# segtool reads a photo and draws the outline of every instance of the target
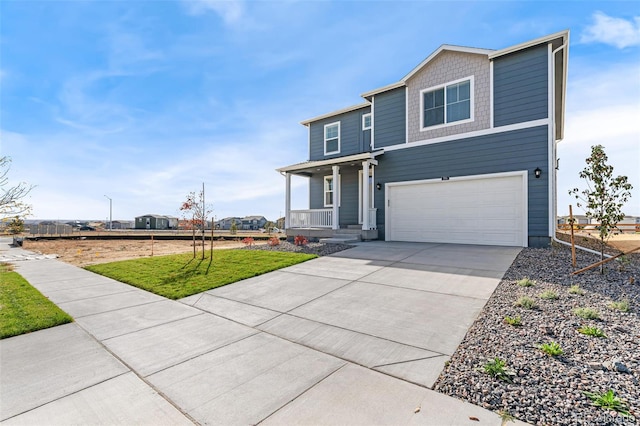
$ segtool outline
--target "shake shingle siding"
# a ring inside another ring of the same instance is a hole
[[[395,89],[375,95],[374,116],[374,142],[375,148],[380,148],[406,142],[406,118],[405,114],[406,104],[405,87]]]
[[[548,138],[547,125],[521,130],[439,143],[385,152],[375,172],[376,181],[383,183],[436,179],[446,176],[451,177],[467,176],[526,170],[528,174],[528,234],[530,239],[548,235],[548,179],[547,142]],[[384,190],[375,191],[375,206],[378,210],[377,225],[379,230],[380,238],[384,238],[385,212]],[[536,180],[533,172],[537,166],[542,170],[542,177]]]
[[[548,113],[548,53],[546,44],[499,58],[494,60],[494,127],[547,118]]]

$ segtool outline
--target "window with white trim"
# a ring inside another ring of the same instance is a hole
[[[324,188],[323,192],[324,196],[323,201],[324,199],[324,207],[333,207],[335,188],[332,175],[324,176]],[[340,181],[340,176],[338,176],[338,185]],[[338,199],[338,206],[340,203]]]
[[[367,113],[362,116],[362,130],[370,130],[372,126],[372,118],[371,113]]]
[[[324,155],[339,153],[340,151],[340,122],[333,123],[327,124],[324,127]]]
[[[427,130],[439,126],[458,124],[469,121],[473,121],[473,77],[462,79],[440,86],[423,90],[420,92],[421,114],[421,130]]]

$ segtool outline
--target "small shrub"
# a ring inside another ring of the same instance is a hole
[[[251,237],[247,237],[242,240],[242,241],[245,245],[251,247],[254,243],[254,239]]]
[[[546,290],[539,295],[540,298],[547,300],[557,300],[559,297],[557,293],[552,290]]]
[[[308,244],[308,239],[305,237],[301,235],[297,235],[299,236],[295,236],[294,240],[294,244],[297,246],[304,246]]]
[[[548,355],[553,356],[558,356],[563,354],[563,351],[558,343],[551,341],[552,342],[541,344],[538,348]]]
[[[594,326],[592,326],[584,325],[578,329],[578,332],[582,334],[594,337],[607,337],[604,332],[600,329]]]
[[[515,303],[515,305],[526,309],[536,309],[537,305],[534,299],[530,297],[526,296],[521,296]]]
[[[535,282],[531,280],[527,277],[525,277],[517,282],[518,285],[522,287],[530,287],[535,285]]]
[[[599,313],[595,309],[588,307],[581,307],[573,309],[573,313],[579,317],[585,319],[590,319],[594,320],[599,319]]]
[[[522,324],[521,318],[519,315],[514,317],[505,316],[504,321],[506,323],[513,326],[521,326]]]
[[[273,236],[267,241],[268,245],[273,247],[276,246],[280,245],[280,240],[277,236]]]
[[[483,372],[491,376],[510,383],[514,383],[513,382],[510,376],[513,375],[507,371],[506,365],[505,361],[495,357],[494,360],[489,360],[483,367]]]
[[[570,294],[583,295],[585,294],[584,290],[582,290],[578,284],[573,284],[568,291]]]
[[[515,417],[507,411],[505,410],[500,410],[496,413],[500,416],[501,419],[501,423],[503,426],[507,424],[507,422],[515,422]]]
[[[606,393],[594,392],[596,393],[588,392],[582,392],[592,401],[592,405],[608,410],[612,410],[618,412],[623,416],[627,417],[631,416],[626,405],[614,394],[613,390],[609,389]]]
[[[625,271],[626,267],[630,266],[631,261],[629,257],[625,255],[623,255],[616,259],[618,263],[618,267],[619,271]]]
[[[630,308],[630,304],[628,299],[623,299],[623,300],[615,302],[616,301],[612,301],[608,306],[610,309],[617,310],[623,312],[629,312]]]

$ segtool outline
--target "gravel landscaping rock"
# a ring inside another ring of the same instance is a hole
[[[558,245],[547,249],[524,248],[509,269],[435,384],[435,390],[495,411],[504,411],[525,422],[544,425],[614,425],[638,424],[640,411],[640,255],[629,255],[628,262],[613,261],[606,264],[605,274],[601,275],[598,268],[571,277],[571,253],[568,247]],[[610,389],[622,400],[633,417],[625,417],[616,412],[594,406],[584,392],[604,393]],[[513,383],[502,381],[483,372],[483,365],[496,357],[504,360]],[[578,269],[599,261],[599,256],[577,250]],[[561,356],[549,356],[540,349],[540,344],[558,342],[563,352]],[[537,309],[526,309],[513,305],[520,296],[535,298]],[[584,319],[574,313],[574,309],[589,307],[597,312],[599,319]],[[583,326],[598,327],[607,337],[593,337],[577,332]],[[628,313],[612,307],[610,302],[629,301]],[[521,326],[513,326],[504,322],[505,316],[521,318]],[[539,295],[548,289],[558,294],[558,299],[542,299]],[[526,277],[534,281],[534,286],[522,287],[516,283]],[[582,293],[570,291],[572,285],[578,285]]]
[[[298,246],[292,243],[285,241],[281,241],[279,245],[272,246],[265,244],[247,246],[241,249],[252,250],[259,250],[280,251],[313,254],[320,256],[325,256],[345,250],[354,247],[353,245],[341,244],[329,244],[313,242]]]

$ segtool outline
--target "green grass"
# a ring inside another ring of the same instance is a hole
[[[539,297],[546,300],[557,300],[559,297],[557,293],[552,290],[546,290],[540,294]]]
[[[506,316],[504,318],[504,322],[507,324],[514,326],[521,326],[522,324],[521,318],[520,315],[518,315],[514,317]]]
[[[624,300],[617,301],[613,301],[609,303],[608,307],[613,310],[617,310],[623,312],[629,312],[630,308],[630,304],[628,299],[622,299]]]
[[[0,311],[0,339],[19,335],[71,322],[74,320],[44,296],[17,273],[11,271],[11,266],[4,264],[0,264]]]
[[[592,402],[593,405],[608,410],[613,410],[619,413],[623,416],[628,417],[632,417],[626,405],[623,401],[618,398],[610,388],[606,393],[596,392],[583,392]]]
[[[573,313],[579,317],[585,319],[591,319],[595,320],[599,319],[599,315],[598,311],[593,308],[587,307],[581,307],[573,309]]]
[[[553,356],[558,356],[563,354],[563,351],[558,343],[552,341],[548,343],[544,343],[539,346],[539,349],[548,355]]]
[[[506,362],[497,357],[492,360],[490,360],[482,366],[482,371],[491,376],[510,383],[513,383],[510,372],[507,369]]]
[[[582,290],[578,284],[573,284],[568,291],[570,294],[583,295],[585,294],[584,290]]]
[[[129,260],[117,262],[87,266],[86,269],[171,299],[178,299],[296,264],[309,260],[318,256],[308,254],[257,250],[220,250],[214,252],[212,263],[208,257],[201,261],[200,254],[194,259],[192,253]]]
[[[598,327],[592,326],[584,325],[578,329],[578,332],[582,334],[594,337],[605,338],[607,337],[605,333],[600,329]]]
[[[517,282],[518,285],[522,287],[530,287],[535,285],[535,282],[531,280],[527,277],[525,277]]]
[[[537,308],[537,305],[534,299],[530,297],[526,296],[522,296],[515,302],[515,306],[523,307],[523,308],[532,310]]]

